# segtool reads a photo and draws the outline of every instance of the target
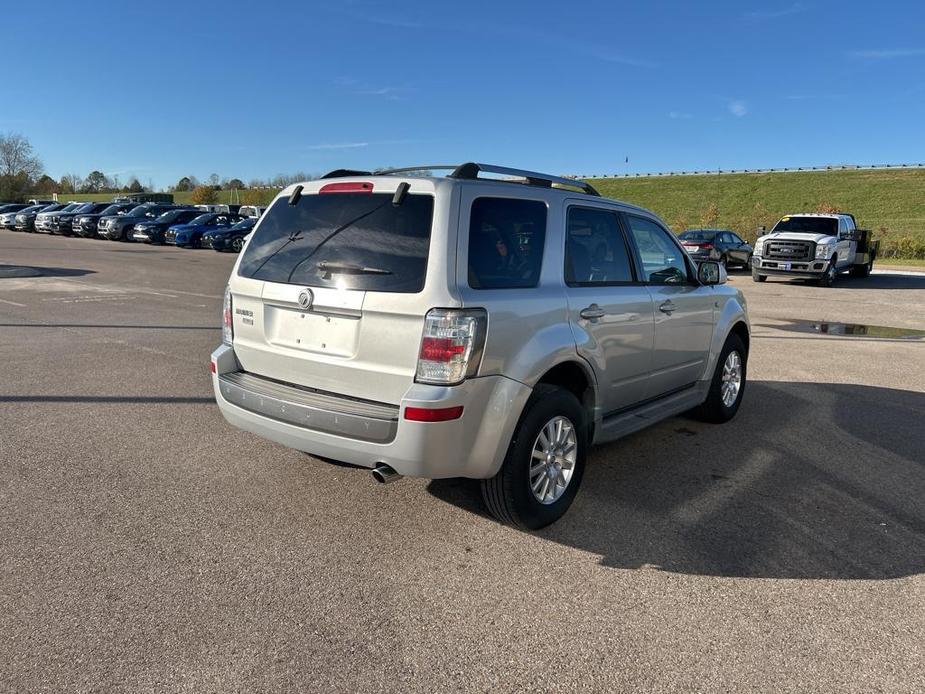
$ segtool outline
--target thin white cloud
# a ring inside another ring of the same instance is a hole
[[[846,94],[792,94],[784,96],[784,99],[790,101],[828,100],[833,100],[846,98]]]
[[[657,63],[650,61],[612,52],[604,48],[589,46],[591,47],[575,46],[579,51],[589,56],[604,62],[640,68],[653,68],[657,67]]]
[[[890,59],[925,55],[925,48],[915,48],[913,49],[892,49],[870,50],[864,50],[854,51],[850,53],[853,57],[874,60]]]
[[[693,115],[689,113],[673,111],[670,111],[668,115],[669,119],[692,119]]]
[[[743,15],[746,19],[754,21],[771,20],[789,16],[805,12],[809,8],[798,2],[788,7],[782,8],[768,8],[747,12]]]
[[[305,146],[307,150],[338,150],[364,148],[369,146],[370,142],[350,142],[346,143],[324,143]]]
[[[728,102],[727,107],[730,113],[734,116],[738,118],[745,116],[749,111],[745,102],[740,100],[732,100]]]

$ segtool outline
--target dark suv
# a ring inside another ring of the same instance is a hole
[[[80,215],[89,214],[94,214],[102,211],[108,207],[109,203],[87,202],[72,210],[62,210],[49,216],[47,223],[48,230],[52,234],[72,235],[75,232],[73,228],[75,219]]]
[[[711,260],[718,261],[727,266],[735,265],[748,268],[754,248],[731,230],[716,229],[685,230],[678,238],[692,259],[696,261]]]
[[[163,213],[176,207],[171,204],[145,203],[135,207],[121,215],[103,217],[100,221],[98,227],[98,233],[101,237],[114,241],[134,241],[132,236],[135,224],[151,221]]]
[[[63,209],[66,205],[62,203],[58,204],[41,204],[26,208],[16,214],[15,221],[15,230],[22,232],[34,232],[36,229],[36,218],[41,213],[51,212]]]
[[[75,235],[88,238],[97,238],[97,229],[99,222],[103,217],[120,215],[137,207],[136,203],[130,202],[128,203],[106,203],[104,208],[96,212],[90,214],[86,213],[80,213],[75,216],[72,225],[72,230]]]
[[[157,244],[163,244],[166,229],[174,224],[185,224],[202,215],[202,210],[195,208],[177,208],[165,212],[153,220],[140,223],[135,225],[133,233],[134,240],[139,242]]]

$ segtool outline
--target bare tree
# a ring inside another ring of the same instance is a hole
[[[83,185],[83,179],[77,174],[72,173],[63,175],[60,182],[61,192],[66,193],[75,193],[81,189]]]
[[[11,177],[23,175],[34,180],[43,172],[43,165],[39,158],[35,155],[31,144],[22,134],[8,133],[0,136],[0,176],[7,176]]]

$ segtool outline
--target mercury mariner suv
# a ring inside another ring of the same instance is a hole
[[[232,271],[224,301],[223,341],[210,358],[215,397],[225,418],[237,427],[310,454],[371,469],[374,478],[384,483],[405,475],[429,478],[480,478],[485,504],[498,519],[525,528],[541,528],[562,516],[576,497],[590,445],[610,441],[695,407],[706,420],[724,422],[735,416],[744,395],[750,331],[744,296],[726,283],[725,269],[711,260],[696,266],[661,220],[646,210],[602,197],[587,182],[470,162],[459,166],[365,172],[341,170],[285,189],[259,221]]]

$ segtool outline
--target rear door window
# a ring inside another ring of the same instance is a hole
[[[605,210],[573,206],[568,209],[565,263],[565,282],[570,286],[613,285],[632,283],[634,279],[629,251],[616,213]]]
[[[303,195],[296,205],[289,205],[287,198],[279,198],[264,215],[247,246],[239,268],[239,275],[261,280],[310,286],[388,292],[413,293],[423,290],[433,221],[434,199],[431,195],[409,194],[399,206],[392,205],[393,194],[345,193]]]
[[[532,288],[538,284],[541,269],[546,232],[547,214],[546,204],[539,201],[505,198],[481,197],[473,201],[470,216],[470,224],[468,244],[468,283],[474,289]]]

